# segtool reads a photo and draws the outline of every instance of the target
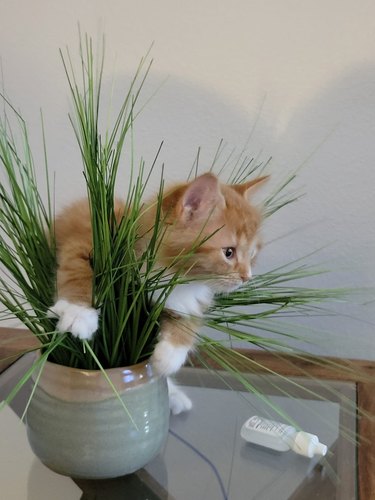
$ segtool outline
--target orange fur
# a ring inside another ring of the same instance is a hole
[[[189,183],[180,184],[169,189],[164,196],[162,206],[162,215],[165,221],[166,228],[158,255],[158,264],[162,267],[170,266],[174,261],[174,269],[178,268],[190,276],[206,281],[215,293],[231,291],[250,278],[251,246],[256,244],[256,238],[261,219],[260,213],[249,203],[248,197],[252,189],[263,182],[266,178],[260,178],[245,184],[231,186],[219,183],[218,179],[212,174],[208,173]],[[61,213],[55,222],[58,266],[57,273],[57,298],[81,305],[92,306],[92,270],[90,264],[90,255],[92,248],[92,237],[89,208],[87,201],[78,201]],[[197,332],[201,320],[171,312],[164,315],[161,326],[161,338],[176,346],[193,347]],[[142,236],[138,253],[147,247],[156,215],[156,200],[150,200],[144,207],[139,230]],[[125,206],[117,200],[115,209],[118,219],[124,214]],[[223,252],[224,248],[235,248],[235,256],[231,260],[226,259]],[[192,254],[192,248],[200,241],[206,239]],[[206,306],[202,303],[202,315]]]

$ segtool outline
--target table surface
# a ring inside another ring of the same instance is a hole
[[[347,382],[293,379],[289,382],[273,376],[247,375],[248,381],[261,396],[247,392],[230,376],[210,374],[207,370],[186,368],[179,373],[179,382],[193,402],[193,409],[188,413],[171,417],[169,434],[165,448],[157,458],[138,473],[112,480],[98,481],[75,481],[49,471],[32,453],[28,444],[25,428],[18,416],[27,399],[30,388],[25,388],[14,401],[12,408],[7,408],[0,413],[0,473],[1,497],[7,500],[115,500],[119,499],[144,500],[293,500],[304,499],[351,500],[356,498],[356,447],[353,438],[356,430],[355,411],[351,409],[356,400],[355,384]],[[241,425],[253,414],[286,422],[277,412],[285,412],[305,431],[318,435],[321,442],[327,444],[329,451],[326,457],[309,459],[298,455],[291,451],[280,453],[246,443],[240,436]],[[0,376],[0,399],[4,397],[32,361],[30,356],[24,356]]]

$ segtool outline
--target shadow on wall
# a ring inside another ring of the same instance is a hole
[[[135,122],[134,133],[136,167],[141,157],[146,160],[146,167],[151,165],[162,142],[163,146],[155,170],[155,175],[150,183],[151,191],[158,186],[158,175],[163,163],[165,167],[165,177],[173,181],[183,180],[191,169],[200,146],[200,167],[202,172],[209,169],[221,140],[227,144],[222,155],[223,161],[235,147],[234,158],[243,149],[256,122],[248,149],[250,156],[259,156],[259,161],[266,161],[270,155],[268,146],[271,142],[272,130],[259,112],[263,101],[263,96],[254,106],[254,110],[250,115],[236,103],[228,102],[212,90],[205,89],[171,76],[167,79],[162,75],[158,75],[152,70],[147,79],[141,94],[140,105],[146,104]],[[85,193],[81,163],[73,132],[67,118],[61,134],[61,117],[56,123],[53,119],[53,111],[59,105],[52,103],[46,120],[50,162],[56,169],[58,182],[62,183],[61,191],[57,193],[57,205],[60,206]],[[103,126],[108,127],[107,110],[110,108],[112,121],[129,87],[133,75],[116,75],[113,91],[111,80],[104,81],[101,102]],[[129,177],[130,154],[126,153],[123,159],[124,168],[120,169],[118,186],[125,185]],[[263,155],[260,145],[266,145]],[[68,172],[70,175],[60,175],[59,172]],[[63,146],[64,154],[60,154]]]
[[[256,126],[248,148],[249,156],[257,156],[262,149],[259,144],[269,144],[271,131],[267,127],[266,121],[259,115],[262,99],[255,105],[253,113],[249,114],[236,103],[228,102],[215,92],[173,77],[166,78],[161,75],[155,75],[153,71],[148,77],[142,93],[141,103],[148,102],[135,123],[135,135],[136,153],[146,159],[146,165],[151,165],[162,140],[164,142],[158,165],[165,164],[165,177],[173,181],[184,180],[192,165],[200,147],[200,170],[203,172],[209,169],[221,140],[227,144],[223,153],[223,162],[233,149],[239,154],[247,142],[256,120]],[[116,80],[116,98],[112,104],[112,109],[120,109],[122,93],[120,89],[127,90],[131,78],[123,77]],[[266,161],[269,155],[267,151],[260,157]],[[103,97],[108,94],[104,86]],[[107,104],[103,101],[105,110]]]
[[[300,204],[300,210],[291,210],[294,224],[307,224],[322,220],[299,241],[293,241],[295,247],[299,252],[301,245],[314,249],[330,243],[334,245],[321,254],[327,258],[333,257],[332,264],[350,265],[353,272],[351,284],[364,285],[375,285],[375,226],[373,222],[375,215],[375,200],[373,194],[373,187],[375,180],[375,66],[352,69],[325,87],[308,105],[298,111],[290,121],[277,152],[279,158],[296,158],[296,164],[304,161],[311,151],[317,149],[299,175],[304,184],[307,195]]]
[[[374,296],[375,274],[375,199],[373,193],[375,178],[375,66],[363,66],[350,70],[325,87],[304,107],[293,116],[277,148],[276,159],[292,159],[294,165],[302,164],[310,153],[314,152],[300,172],[299,177],[304,184],[307,195],[294,207],[275,215],[270,222],[268,237],[274,238],[296,227],[302,229],[275,243],[284,260],[286,255],[292,259],[328,245],[310,259],[331,271],[313,281],[319,287],[371,287],[359,294],[354,294],[348,302],[331,306],[337,316],[326,316],[323,310],[321,318],[309,318],[301,323],[321,330],[321,335],[307,334],[318,344],[317,348],[308,348],[319,354],[328,354],[356,358],[375,359],[375,348],[373,337],[375,322],[375,303]],[[269,245],[262,256],[262,265],[273,262],[275,245]]]

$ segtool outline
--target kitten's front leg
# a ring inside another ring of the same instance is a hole
[[[82,340],[90,340],[98,329],[99,317],[99,311],[91,307],[72,303],[64,299],[60,299],[49,309],[48,316],[51,317],[58,317],[58,321],[56,327],[59,332],[69,332],[74,336],[79,338]]]
[[[186,361],[188,353],[192,350],[196,340],[196,334],[201,322],[199,318],[187,317],[173,315],[166,311],[162,319],[159,340],[155,347],[151,360],[153,366],[158,375],[169,376],[177,372]]]
[[[211,289],[203,283],[193,282],[192,283],[177,285],[167,299],[165,305],[166,309],[162,318],[159,339],[151,359],[152,365],[158,374],[168,377],[178,371],[185,362],[189,352],[193,349],[202,320],[203,315],[211,303],[213,296]],[[192,404],[189,398],[168,378],[170,409],[175,414],[191,409]]]
[[[86,238],[77,242],[75,238],[71,238],[59,245],[58,258],[57,281],[57,301],[49,310],[48,317],[57,317],[58,321],[56,327],[59,332],[69,332],[74,336],[84,340],[90,340],[98,329],[99,319],[99,311],[91,306],[93,273],[90,262],[91,242],[90,235],[86,234]]]
[[[178,371],[185,362],[188,354],[193,348],[196,338],[196,333],[200,325],[200,320],[196,318],[186,317],[175,317],[166,312],[161,324],[160,339],[155,348],[151,360],[153,366],[157,374],[168,377],[169,403],[171,411],[174,415],[192,409],[192,403],[188,396],[172,382],[169,376]]]
[[[168,376],[178,371],[185,362],[188,354],[195,344],[197,332],[201,326],[203,314],[211,304],[213,297],[213,292],[206,284],[194,280],[193,282],[184,284],[179,284],[172,290],[165,303],[165,311],[161,323],[159,339],[151,359],[154,367],[159,374]],[[157,295],[153,294],[154,301]]]

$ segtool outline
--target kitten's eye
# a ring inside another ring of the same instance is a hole
[[[231,259],[235,256],[235,248],[233,247],[222,248],[224,254],[226,258],[230,260]]]

